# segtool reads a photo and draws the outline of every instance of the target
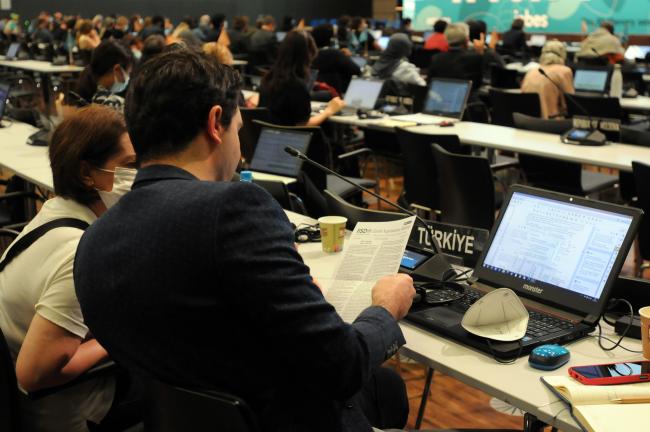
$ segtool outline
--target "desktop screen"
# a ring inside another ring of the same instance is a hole
[[[460,118],[464,110],[471,86],[469,81],[451,81],[434,79],[431,82],[424,109],[424,113]]]
[[[0,121],[3,118],[6,106],[6,102],[8,98],[10,89],[9,85],[4,83],[0,83]]]
[[[514,192],[484,260],[483,267],[530,283],[543,282],[583,296],[592,301],[598,301],[633,220],[631,216],[560,201],[519,192]]]
[[[297,177],[301,167],[302,161],[299,159],[288,154],[284,150],[286,146],[290,146],[305,154],[310,143],[312,134],[307,132],[291,131],[283,131],[266,128],[263,128],[260,135],[251,163],[251,170],[290,177]]]
[[[608,72],[605,70],[598,70],[578,69],[575,74],[574,83],[575,89],[579,91],[583,91],[604,92],[606,89],[608,76]]]
[[[345,102],[348,107],[370,110],[374,109],[378,98],[383,86],[383,82],[375,80],[368,80],[356,78],[351,80],[350,84],[345,94]]]

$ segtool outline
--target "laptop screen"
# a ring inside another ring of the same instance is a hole
[[[361,67],[361,69],[365,67],[367,63],[367,59],[363,58],[365,57],[357,56],[353,56],[352,55],[351,60],[355,62],[360,69]]]
[[[4,116],[4,114],[6,106],[6,102],[8,98],[10,89],[10,85],[5,83],[0,83],[0,119],[1,121]]]
[[[358,78],[353,78],[350,83],[346,92],[344,100],[347,107],[357,108],[369,110],[374,109],[383,86],[383,81],[375,80],[369,80]]]
[[[547,39],[546,35],[531,35],[529,42],[529,45],[532,46],[541,47],[545,45]]]
[[[433,79],[430,84],[428,93],[424,108],[426,114],[437,115],[461,119],[466,106],[468,97],[471,89],[471,81]]]
[[[386,50],[387,47],[389,43],[390,37],[386,36],[383,36],[378,39],[378,43],[382,50]]]
[[[11,43],[6,53],[5,58],[9,60],[14,59],[16,58],[20,47],[20,43]]]
[[[625,53],[625,58],[629,60],[633,61],[637,59],[645,59],[647,54],[650,53],[650,46],[630,45],[627,49]]]
[[[312,137],[312,133],[308,132],[263,128],[253,155],[250,166],[251,170],[289,177],[297,177],[301,168],[302,162],[300,159],[291,156],[284,151],[286,146],[290,146],[298,150],[303,153],[307,153],[307,150]]]
[[[477,276],[498,282],[530,297],[532,295],[559,304],[578,306],[575,310],[587,310],[600,302],[606,295],[613,281],[617,277],[635,234],[640,212],[623,207],[515,185],[502,211],[477,269]]]
[[[577,69],[575,73],[574,84],[576,91],[599,92],[605,92],[608,79],[608,70],[603,70]]]
[[[276,32],[276,37],[278,42],[283,42],[287,34],[286,32]]]

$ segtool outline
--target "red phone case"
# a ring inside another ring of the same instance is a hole
[[[624,376],[620,377],[596,378],[588,378],[580,374],[573,369],[576,367],[590,367],[607,366],[624,363],[634,363],[632,362],[618,362],[614,363],[611,363],[595,365],[587,365],[570,367],[568,371],[571,377],[586,385],[615,385],[637,383],[650,381],[650,373],[644,373],[637,375]],[[650,363],[650,361],[643,361],[643,363]]]

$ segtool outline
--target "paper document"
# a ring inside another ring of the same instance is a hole
[[[361,222],[357,224],[350,239],[346,241],[341,261],[335,273],[334,280],[326,295],[326,299],[334,306],[345,322],[351,323],[365,309],[371,305],[371,289],[381,277],[397,273],[407,244],[411,233],[415,217],[409,217],[397,221],[387,222]]]
[[[500,288],[487,294],[474,303],[467,311],[463,317],[461,324],[464,329],[473,334],[494,340],[505,341],[513,341],[524,338],[529,320],[529,313],[515,292],[507,288]]]

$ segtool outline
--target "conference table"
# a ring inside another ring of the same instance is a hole
[[[650,164],[650,147],[616,143],[598,147],[581,146],[562,143],[558,135],[489,124],[470,122],[459,122],[450,127],[443,127],[435,125],[415,125],[411,122],[400,121],[399,116],[379,119],[360,119],[355,115],[347,116],[331,116],[329,121],[337,124],[375,129],[387,132],[394,132],[396,127],[407,127],[413,132],[432,135],[441,134],[457,134],[462,144],[484,147],[490,149],[508,151],[615,169],[628,172],[632,170],[632,160]]]
[[[566,345],[571,353],[571,359],[568,364],[555,371],[545,372],[534,369],[528,365],[527,357],[520,358],[513,364],[500,364],[490,357],[471,348],[415,326],[407,322],[401,322],[400,326],[406,340],[406,345],[400,349],[402,354],[421,363],[510,404],[526,413],[529,421],[527,431],[537,431],[535,419],[558,428],[564,432],[583,432],[571,416],[566,405],[557,398],[539,379],[544,376],[567,376],[569,367],[579,365],[601,364],[616,361],[635,361],[642,360],[642,355],[629,353],[619,348],[608,353],[600,349],[596,338],[591,336]],[[333,276],[343,254],[330,254],[322,252],[320,243],[298,244],[299,252],[310,269],[312,276],[321,283],[325,292],[333,283]],[[312,224],[317,222],[308,217],[287,211],[289,219],[295,224],[305,223]],[[622,345],[633,350],[641,350],[641,341],[625,338]],[[615,336],[612,328],[604,326],[604,335],[611,338]],[[444,425],[448,427],[467,427],[472,425]]]

